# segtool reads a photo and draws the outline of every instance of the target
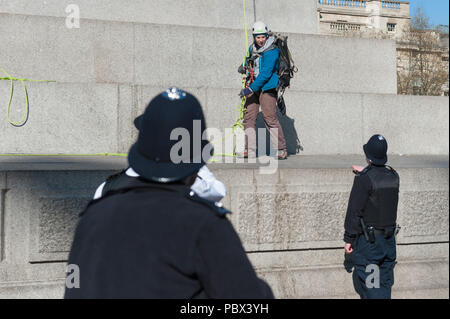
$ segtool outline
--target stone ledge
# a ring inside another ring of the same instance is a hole
[[[351,296],[354,292],[352,281],[352,275],[347,273],[342,266],[339,267],[327,266],[326,267],[306,269],[293,269],[258,271],[258,274],[267,281],[272,288],[277,298],[322,298],[326,296]],[[448,290],[448,271],[449,267],[448,260],[442,260],[440,261],[408,263],[399,261],[394,270],[395,282],[393,292],[395,289],[397,297],[401,295],[400,291],[409,291],[437,289],[441,291]]]
[[[64,280],[54,280],[56,281],[40,282],[26,282],[4,283],[0,283],[0,299],[62,299],[64,295]]]
[[[257,273],[270,284],[277,298],[287,299],[312,298],[328,299],[335,298],[343,299],[352,298],[358,298],[353,289],[351,274],[346,273],[341,264],[328,266],[279,269],[261,269],[256,267]],[[430,298],[448,298],[448,259],[411,262],[400,260],[395,269],[395,282],[392,294],[393,299]],[[7,281],[0,282],[0,298],[62,298],[64,291],[64,279],[51,280]],[[61,276],[63,276],[63,265],[60,265]],[[43,270],[44,265],[40,265]]]
[[[25,156],[14,154],[0,154],[0,172],[17,171],[98,171],[120,170],[128,167],[128,161],[126,157],[118,156],[77,156],[61,154],[61,156],[33,156],[33,154],[29,154]],[[337,155],[293,155],[284,161],[278,161],[278,167],[281,169],[350,169],[352,165],[364,165],[364,155]],[[449,168],[449,159],[448,155],[410,155],[406,156],[390,155],[388,164],[392,166],[396,169],[411,168]],[[256,169],[262,166],[262,164],[254,163],[209,163],[208,166],[213,170],[242,169]]]
[[[425,289],[421,289],[405,290],[395,289],[395,285],[392,292],[392,299],[449,299],[449,288]],[[313,297],[309,298],[305,297],[305,299],[359,299],[359,296],[355,293],[346,295],[338,296],[327,296]]]

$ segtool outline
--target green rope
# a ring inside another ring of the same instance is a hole
[[[236,129],[240,129],[244,131],[243,119],[247,110],[245,107],[246,102],[246,98],[247,97],[243,96],[239,105],[236,106],[236,110],[240,113],[235,123],[233,124],[231,134],[233,135],[237,134],[235,132]],[[246,17],[246,9],[245,0],[243,0],[244,23],[245,37],[245,47],[246,53],[243,59],[242,65],[245,65],[246,60],[249,58],[248,45],[249,47],[248,40],[247,20]],[[213,157],[218,156],[222,157],[225,156],[236,157],[236,145],[234,145],[232,154],[222,153],[224,154],[213,154]],[[245,89],[246,85],[246,76],[244,73],[242,80],[242,88]],[[218,160],[211,159],[210,162],[217,162]],[[221,142],[227,138],[226,136],[221,139]]]
[[[26,78],[14,78],[9,75],[4,69],[0,67],[0,71],[2,71],[7,77],[0,77],[0,80],[10,80],[10,96],[7,108],[7,119],[10,124],[16,127],[20,127],[24,125],[28,119],[29,113],[29,103],[28,94],[25,82],[56,82],[51,80],[30,80]],[[12,99],[13,99],[14,87],[14,81],[20,81],[24,89],[25,98],[26,102],[26,109],[24,115],[20,121],[15,122],[11,120],[10,116]]]

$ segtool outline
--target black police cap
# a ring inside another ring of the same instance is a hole
[[[376,134],[371,137],[367,143],[363,147],[364,152],[367,158],[375,165],[381,166],[386,164],[387,160],[387,149],[388,147],[386,139],[382,135]]]
[[[139,132],[138,139],[129,151],[128,160],[131,167],[143,178],[158,182],[172,182],[180,180],[193,174],[201,168],[211,156],[213,149],[207,140],[202,140],[202,135],[206,128],[206,124],[202,108],[198,100],[191,94],[177,88],[170,88],[151,100],[144,113],[133,121]],[[185,148],[180,150],[186,154],[176,152],[176,155],[183,155],[182,159],[177,158],[175,163],[171,157],[174,145],[181,142],[179,132],[188,132],[189,139],[183,141],[190,143]],[[204,152],[205,147],[209,147]]]

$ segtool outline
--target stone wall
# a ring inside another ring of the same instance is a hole
[[[384,94],[354,94],[315,92],[307,92],[291,89],[284,94],[287,107],[287,116],[279,116],[292,153],[297,137],[303,147],[302,155],[339,154],[360,154],[362,145],[375,133],[383,133],[388,140],[390,149],[394,154],[413,155],[422,154],[439,155],[448,154],[449,111],[447,97],[400,96]],[[60,83],[32,83],[27,85],[30,102],[30,119],[24,127],[18,128],[12,126],[0,115],[0,131],[4,137],[0,149],[0,153],[32,153],[37,154],[60,153],[72,154],[128,152],[130,145],[136,140],[137,132],[132,123],[135,117],[141,114],[150,100],[157,94],[167,88],[163,86],[156,87],[148,85]],[[183,87],[198,97],[204,108],[208,127],[217,128],[223,133],[234,124],[239,114],[235,107],[240,103],[235,89]],[[15,120],[19,120],[25,110],[25,99],[22,92],[16,84],[11,116]],[[0,81],[0,97],[7,103],[10,88],[8,82]],[[264,127],[263,122],[258,122],[258,127]]]
[[[245,37],[242,30],[144,23],[135,23],[93,20],[85,20],[79,30],[66,28],[64,18],[5,14],[0,12],[1,31],[0,40],[7,49],[0,52],[1,66],[13,76],[41,80],[53,80],[59,83],[112,83],[163,86],[226,88],[239,89],[242,80],[236,70],[246,53]],[[340,39],[330,36],[319,36],[296,33],[287,33],[292,55],[300,71],[292,82],[292,88],[306,91],[396,94],[395,52],[395,43],[390,40]],[[359,53],[349,55],[351,51]]]
[[[9,49],[0,51],[1,66],[14,77],[25,77],[38,80],[53,80],[57,83],[43,83],[27,82],[30,110],[29,122],[19,129],[11,126],[0,116],[0,133],[6,137],[0,148],[0,153],[83,153],[126,152],[136,136],[131,123],[153,96],[170,86],[177,86],[188,89],[198,96],[206,110],[209,126],[223,129],[232,125],[238,117],[234,107],[239,103],[237,93],[242,83],[236,69],[245,54],[244,33],[237,23],[222,23],[223,16],[202,23],[194,24],[198,19],[188,14],[177,19],[184,11],[183,6],[173,6],[169,15],[157,0],[152,8],[161,14],[157,20],[139,13],[149,11],[148,2],[138,1],[124,11],[118,2],[109,2],[109,8],[105,11],[105,2],[78,2],[83,12],[80,29],[67,29],[65,22],[65,13],[62,9],[62,2],[48,1],[36,1],[27,6],[23,0],[0,2],[0,42]],[[311,132],[313,144],[305,148],[306,154],[322,154],[336,151],[328,145],[320,146],[322,138],[307,126],[318,120],[307,115],[310,101],[316,109],[318,99],[332,109],[335,101],[349,101],[355,109],[362,106],[352,94],[391,94],[396,92],[395,47],[394,41],[338,38],[301,33],[314,25],[310,20],[289,18],[298,12],[309,16],[317,9],[314,1],[307,5],[292,1],[276,2],[257,0],[256,5],[257,17],[269,8],[289,12],[288,17],[277,14],[272,16],[273,31],[288,32],[291,51],[299,70],[287,95],[289,123],[294,120],[308,128],[304,132]],[[25,97],[20,83],[16,81],[11,116],[13,121],[19,120],[25,112]],[[10,95],[10,82],[0,80],[0,105],[7,105]],[[350,127],[357,123],[341,122],[331,115],[332,122],[323,127]],[[343,153],[360,153],[353,146],[343,145]],[[201,13],[200,2],[194,1],[190,10]],[[236,13],[241,9],[234,3],[230,9]],[[215,8],[220,12],[223,5],[221,1]],[[357,51],[358,55],[347,55],[352,51]],[[356,117],[347,115],[350,121]],[[442,150],[431,150],[438,153]]]
[[[22,15],[65,18],[70,14],[65,11],[71,3],[79,6],[82,23],[86,20],[95,20],[123,22],[148,23],[162,25],[195,26],[209,28],[244,29],[244,21],[243,0],[224,1],[220,0],[193,0],[189,1],[179,0],[174,0],[169,3],[164,0],[130,0],[126,2],[119,0],[98,0],[94,1],[84,0],[73,1],[69,0],[35,0],[31,2],[23,0],[0,1],[0,12]],[[317,34],[316,5],[316,0],[307,1],[285,0],[281,1],[259,0],[245,0],[248,29],[250,29],[255,19],[265,21],[272,30],[277,30],[281,32],[289,32],[311,34]]]
[[[307,157],[288,167],[281,167],[274,175],[260,175],[257,168],[245,163],[239,168],[229,164],[211,164],[210,168],[227,186],[228,193],[222,202],[234,212],[230,217],[257,272],[269,282],[278,298],[305,298],[354,297],[350,277],[343,268],[343,223],[353,176],[349,169],[333,163],[333,157]],[[18,171],[9,169],[0,171],[0,239],[0,297],[46,297],[61,298],[64,287],[65,265],[78,214],[89,200],[97,187],[113,171],[68,169],[74,159],[53,161],[52,166],[60,170],[38,170]],[[397,239],[399,262],[396,272],[395,296],[399,298],[417,296],[427,290],[432,292],[431,296],[448,298],[448,161],[443,157],[430,157],[435,164],[426,166],[421,160],[407,162],[395,156],[390,160],[401,176],[401,188],[398,219],[403,228]],[[126,166],[124,158],[116,163],[117,169]],[[50,159],[42,160],[42,166]],[[90,167],[89,160],[84,166]]]

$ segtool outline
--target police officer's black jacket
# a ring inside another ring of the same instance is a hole
[[[381,166],[369,165],[360,173],[356,174],[351,192],[346,215],[344,241],[348,243],[352,243],[356,236],[362,233],[362,228],[360,222],[361,217],[367,226],[373,226],[378,229],[382,229],[395,226],[397,215],[398,198],[399,188],[399,177],[396,171],[390,167],[386,166]]]
[[[107,193],[103,198],[91,202],[81,215],[76,230],[68,263],[78,265],[80,270],[80,288],[66,288],[65,298],[273,298],[272,291],[266,283],[258,278],[242,246],[240,239],[225,215],[227,211],[193,194],[188,186],[180,184],[162,184],[146,182],[137,178],[133,187]]]

